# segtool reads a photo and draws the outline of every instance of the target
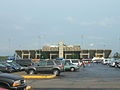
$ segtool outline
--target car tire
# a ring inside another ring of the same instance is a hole
[[[60,74],[60,70],[56,69],[54,69],[53,72],[54,75],[59,76]]]
[[[71,66],[70,71],[75,71],[75,69],[76,68],[72,67]]]
[[[28,73],[29,74],[31,75],[35,73],[35,70],[29,70]]]

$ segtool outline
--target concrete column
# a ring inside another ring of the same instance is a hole
[[[103,50],[103,56],[105,59],[105,50]]]
[[[35,49],[35,58],[37,58],[37,51]]]
[[[67,56],[65,53],[65,60]]]
[[[22,58],[23,60],[23,51],[21,49],[22,55],[21,59]]]
[[[64,44],[65,43],[61,42],[59,44],[59,58],[63,58],[63,50]]]
[[[50,53],[50,60],[52,56]]]
[[[80,57],[83,58],[83,54],[81,49]]]
[[[90,53],[88,51],[88,58],[90,58]]]
[[[28,55],[28,59],[30,59],[30,51],[28,49],[29,54]]]

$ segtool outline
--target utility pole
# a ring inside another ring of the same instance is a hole
[[[8,56],[10,56],[11,52],[11,39],[9,37],[8,42],[8,46],[9,44],[8,49]]]
[[[118,47],[118,51],[120,54],[120,35],[118,39],[119,40]]]

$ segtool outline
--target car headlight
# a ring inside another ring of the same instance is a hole
[[[20,86],[21,85],[21,81],[19,80],[15,81],[14,80],[13,86]]]

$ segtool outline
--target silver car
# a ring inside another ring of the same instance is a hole
[[[28,74],[35,74],[40,72],[41,74],[41,72],[44,73],[49,72],[55,75],[59,76],[61,71],[65,70],[64,69],[64,66],[59,62],[61,61],[53,60],[42,60],[44,61],[39,61],[39,63],[33,65],[28,67],[29,68],[26,68],[25,72]]]

